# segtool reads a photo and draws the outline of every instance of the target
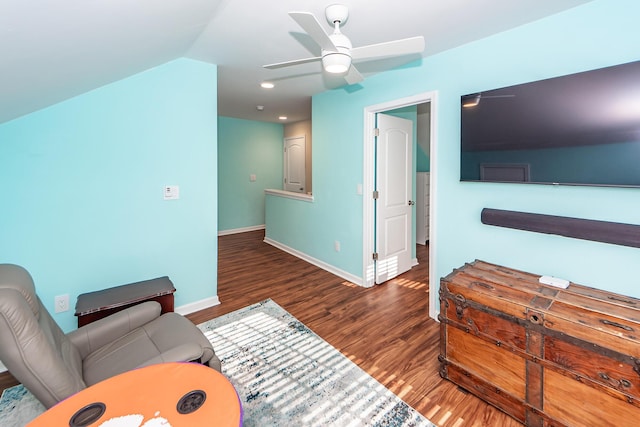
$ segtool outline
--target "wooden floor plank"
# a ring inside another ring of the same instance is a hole
[[[218,294],[221,304],[187,316],[196,324],[269,298],[272,299],[413,407],[439,426],[496,426],[515,427],[521,424],[439,376],[439,324],[428,316],[428,247],[417,245],[417,256],[419,264],[406,273],[386,283],[369,288],[360,287],[271,246],[263,242],[264,231],[256,231],[219,237]],[[3,380],[4,375],[0,375],[0,387],[6,386]]]

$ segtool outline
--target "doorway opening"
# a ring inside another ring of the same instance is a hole
[[[373,255],[375,251],[375,208],[374,197],[376,168],[375,149],[376,114],[405,107],[428,103],[430,104],[430,117],[429,136],[430,144],[429,148],[430,168],[429,214],[429,289],[429,316],[436,319],[438,303],[438,280],[436,272],[437,222],[435,205],[437,184],[437,162],[433,161],[437,158],[436,122],[437,108],[437,92],[433,91],[366,107],[364,111],[364,134],[363,189],[363,285],[369,287],[375,285],[375,263]]]

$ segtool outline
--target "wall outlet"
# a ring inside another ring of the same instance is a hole
[[[340,242],[336,240],[335,242],[334,240],[334,248],[336,252],[340,252],[341,248],[341,246]]]
[[[63,295],[59,295],[54,297],[54,301],[55,313],[59,313],[68,311],[69,309],[69,296],[70,295],[67,294]]]

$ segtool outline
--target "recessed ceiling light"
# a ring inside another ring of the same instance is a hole
[[[279,116],[279,120],[287,120],[287,116]]]
[[[257,105],[256,108],[259,111],[263,111],[265,107],[262,105]]]
[[[260,86],[263,88],[268,89],[274,88],[274,84],[270,82],[262,82]]]

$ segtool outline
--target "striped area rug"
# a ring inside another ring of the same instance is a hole
[[[245,426],[435,426],[429,421],[286,311],[270,299],[199,325],[212,343],[218,356],[222,362],[223,372],[235,386],[242,401]]]

